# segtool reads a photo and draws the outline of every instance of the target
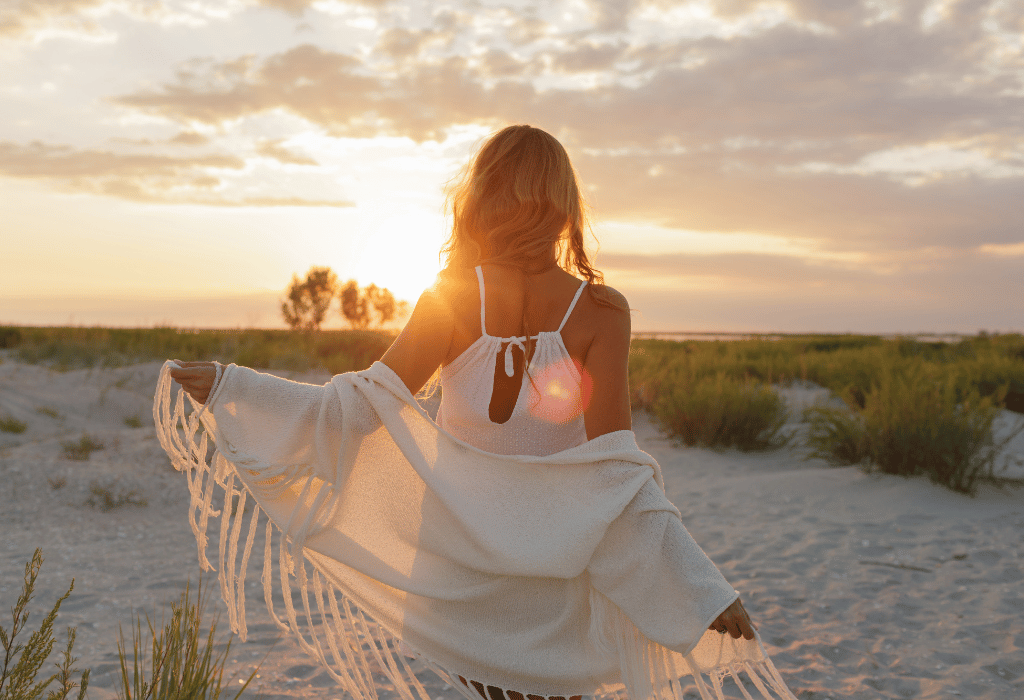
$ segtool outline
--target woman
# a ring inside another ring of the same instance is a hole
[[[453,229],[443,250],[448,262],[435,285],[421,296],[407,325],[381,360],[413,395],[419,393],[438,370],[442,394],[436,422],[444,433],[493,455],[555,455],[602,438],[631,430],[627,367],[630,332],[629,308],[621,294],[602,284],[602,277],[590,264],[584,246],[585,208],[573,168],[563,147],[548,133],[530,126],[511,126],[495,134],[484,144],[449,197]],[[169,373],[198,404],[206,404],[221,371],[215,363],[179,362]],[[734,639],[755,640],[754,628],[738,596],[707,627]],[[537,689],[526,684],[502,689],[452,671],[452,676],[484,697],[535,698]],[[586,604],[586,595],[566,605],[578,608]]]

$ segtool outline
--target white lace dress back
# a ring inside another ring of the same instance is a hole
[[[527,336],[500,338],[486,332],[485,289],[482,269],[478,266],[476,270],[479,285],[481,336],[453,361],[442,368],[440,375],[442,394],[436,422],[453,435],[483,450],[502,455],[550,455],[585,443],[587,438],[583,414],[590,387],[583,370],[569,355],[560,335],[587,282],[582,281],[557,330],[540,332],[534,336],[535,347],[509,419],[502,423],[492,422],[490,414],[496,364],[500,352],[504,354],[504,371],[509,378],[514,375],[513,346],[525,352]]]

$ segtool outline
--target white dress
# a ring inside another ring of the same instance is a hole
[[[485,287],[482,269],[478,265],[476,269],[480,293],[481,336],[453,361],[440,370],[442,397],[437,416],[437,424],[453,435],[479,448],[496,454],[513,455],[549,455],[583,444],[587,439],[583,416],[585,399],[583,370],[570,357],[560,334],[586,285],[586,280],[580,284],[557,330],[540,332],[536,335],[534,352],[510,417],[505,423],[495,423],[490,419],[489,408],[493,390],[495,366],[499,353],[504,353],[505,374],[513,377],[513,346],[525,351],[526,336],[502,338],[490,335],[486,332]]]

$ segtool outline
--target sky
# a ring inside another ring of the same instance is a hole
[[[592,212],[596,265],[632,306],[634,331],[953,333],[1024,330],[1024,4],[1017,0],[702,0],[454,0],[450,2],[391,0],[5,0],[0,5],[0,323],[281,327],[279,303],[293,275],[326,264],[341,277],[388,288],[413,302],[439,271],[438,250],[445,237],[444,188],[488,135],[508,124],[527,123],[545,129],[564,143],[578,171]]]

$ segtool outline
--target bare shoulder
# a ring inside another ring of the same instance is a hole
[[[439,273],[432,286],[424,292],[439,303],[453,309],[460,308],[467,297],[471,295],[476,296],[478,292],[476,277],[472,270],[446,268]]]
[[[628,334],[631,326],[630,308],[626,297],[615,289],[606,285],[593,285],[591,297],[590,310],[595,321],[618,330],[624,329]]]

